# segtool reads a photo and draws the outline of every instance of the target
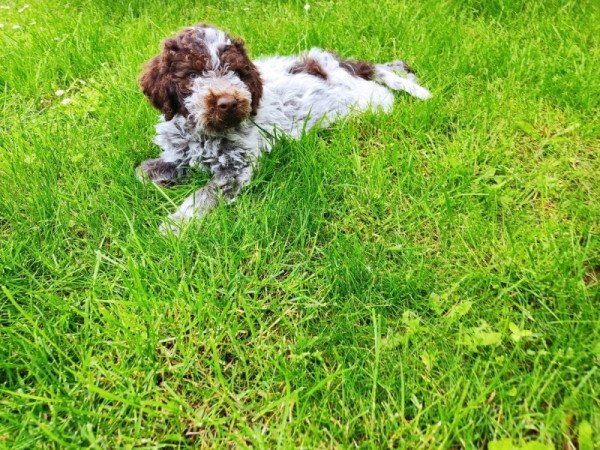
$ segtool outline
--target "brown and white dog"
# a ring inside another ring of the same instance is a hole
[[[138,176],[163,185],[174,183],[190,167],[199,166],[211,172],[212,179],[189,197],[161,226],[161,231],[178,233],[182,225],[209,212],[216,204],[220,196],[228,200],[233,200],[242,187],[249,183],[260,155],[271,150],[274,136],[280,133],[296,138],[317,124],[327,126],[337,118],[370,108],[390,111],[394,98],[391,90],[401,90],[424,100],[432,96],[427,89],[419,85],[411,69],[402,61],[379,64],[353,60],[343,60],[335,53],[314,48],[300,56],[277,56],[250,60],[241,39],[235,38],[209,25],[200,24],[182,29],[175,37],[164,40],[162,51],[147,63],[139,80],[144,93],[162,114],[156,128],[157,133],[154,142],[163,150],[158,158],[144,161],[137,169]]]

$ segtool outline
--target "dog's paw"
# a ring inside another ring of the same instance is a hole
[[[180,175],[177,165],[173,163],[164,161],[159,158],[154,159],[149,159],[142,162],[135,170],[136,176],[141,182],[146,183],[151,182],[161,186],[166,186],[172,183],[172,181]]]
[[[173,235],[174,236],[179,236],[181,230],[181,226],[175,222],[171,221],[172,220],[169,220],[162,222],[160,226],[159,227],[159,233],[165,237]]]
[[[141,164],[135,168],[135,175],[136,177],[141,183],[146,184],[152,182],[148,174],[144,169],[142,164]]]
[[[161,224],[159,227],[159,232],[164,236],[171,236],[169,235],[179,236],[189,225],[192,220],[192,218],[178,212],[174,212],[167,217]]]
[[[432,96],[431,92],[427,89],[419,85],[415,85],[410,93],[417,98],[418,98],[422,100],[427,100],[431,98]]]

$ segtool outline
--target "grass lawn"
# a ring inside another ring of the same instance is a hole
[[[592,1],[433,0],[325,1],[296,1],[72,0],[0,1],[0,448],[108,448],[201,446],[220,448],[488,448],[589,449],[600,446],[600,3]],[[265,159],[254,181],[233,205],[223,205],[179,238],[160,236],[157,225],[207,177],[197,172],[176,188],[162,190],[137,182],[133,169],[139,161],[159,154],[151,141],[157,115],[136,86],[141,64],[157,51],[161,40],[186,24],[208,21],[244,38],[252,55],[299,52],[314,46],[334,49],[342,55],[381,62],[401,58],[408,61],[435,97],[425,103],[399,93],[393,114],[372,113],[343,121],[327,131],[311,132],[298,141],[281,141]]]

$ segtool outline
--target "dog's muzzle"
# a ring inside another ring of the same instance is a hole
[[[205,100],[206,104],[204,109],[205,111],[203,119],[206,128],[219,132],[238,125],[250,115],[251,108],[249,100],[239,93],[235,92],[210,92]]]

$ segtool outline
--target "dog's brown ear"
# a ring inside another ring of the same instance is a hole
[[[226,47],[221,56],[221,60],[238,73],[241,79],[246,85],[252,96],[251,105],[251,111],[252,115],[256,115],[263,90],[263,85],[257,68],[251,61],[248,56],[245,49],[243,40],[239,38],[234,38],[230,46]]]
[[[148,61],[145,65],[139,79],[139,82],[143,92],[148,98],[154,107],[160,110],[164,115],[166,120],[171,120],[180,108],[176,84],[172,76],[169,72],[169,54],[174,43],[171,43],[166,41],[162,52]]]

